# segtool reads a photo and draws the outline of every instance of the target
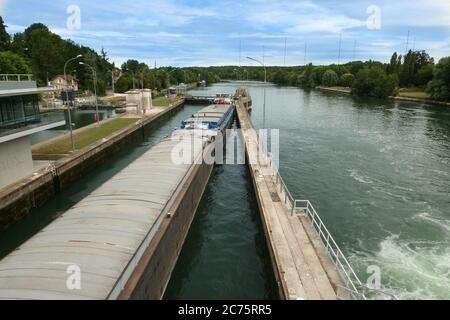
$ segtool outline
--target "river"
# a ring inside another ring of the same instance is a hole
[[[280,129],[280,171],[293,195],[298,199],[310,199],[363,282],[369,277],[368,266],[376,266],[381,272],[381,287],[401,299],[450,299],[450,109],[445,107],[374,99],[358,99],[351,96],[266,85],[266,127]],[[263,83],[248,83],[254,104],[252,120],[257,127],[262,127]],[[234,93],[237,83],[221,83],[195,93],[208,94],[217,92]]]

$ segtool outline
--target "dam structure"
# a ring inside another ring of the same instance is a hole
[[[201,110],[192,116],[193,127],[175,131],[173,135],[164,139],[47,226],[42,230],[0,261],[0,299],[161,299],[204,190],[209,179],[214,163],[203,161],[215,151],[211,136],[215,130],[224,130],[231,125],[234,113],[233,105],[213,105]],[[80,286],[74,288],[70,283],[71,271],[80,275]],[[196,125],[206,130],[197,130]]]

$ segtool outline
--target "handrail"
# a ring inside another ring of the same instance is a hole
[[[297,214],[297,210],[302,210],[310,220],[311,223],[318,235],[326,250],[344,281],[346,286],[352,290],[359,293],[364,300],[367,300],[364,294],[359,290],[363,285],[336,242],[309,200],[295,200],[292,212],[292,214]]]
[[[279,193],[281,196],[284,192],[284,204],[290,204],[292,210],[291,214],[293,215],[297,214],[297,210],[303,210],[310,220],[314,230],[318,233],[318,235],[328,254],[345,284],[347,290],[350,292],[353,299],[360,299],[367,300],[367,298],[362,290],[364,286],[356,274],[334,239],[309,200],[296,200],[292,195],[286,185],[277,168],[273,168],[273,157],[271,153],[260,149],[258,146],[258,152],[263,152],[268,162],[268,166],[272,170],[273,174],[276,178],[276,186],[280,188]],[[259,146],[259,135],[257,134],[256,138]],[[302,202],[305,206],[299,206]],[[248,120],[251,124],[251,119]]]
[[[399,300],[397,296],[391,293],[379,289],[371,288],[366,285],[362,285],[361,288],[366,290],[371,291],[388,296],[393,300]],[[336,286],[344,290],[345,290],[353,295],[357,296],[361,296],[361,292],[359,292],[352,290],[347,287],[339,285]]]
[[[303,210],[309,219],[314,229],[317,233],[322,243],[325,247],[327,252],[342,278],[342,279],[349,290],[358,294],[352,294],[353,299],[360,299],[367,300],[367,299],[363,292],[360,292],[363,285],[339,247],[313,206],[309,200],[296,200],[292,195],[286,185],[278,170],[273,169],[273,163],[272,154],[268,152],[267,157],[269,165],[272,169],[273,173],[276,178],[276,185],[280,187],[279,192],[281,196],[284,192],[284,203],[290,205],[292,209],[291,215],[296,215],[298,210]]]
[[[19,81],[17,82],[24,81],[32,81],[33,74],[0,74],[0,81]],[[22,80],[22,78],[26,78],[26,80]]]

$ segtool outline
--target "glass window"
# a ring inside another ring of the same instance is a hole
[[[23,105],[24,109],[25,117],[32,117],[36,115],[36,112],[35,97],[32,95],[28,96],[24,96],[23,99]]]

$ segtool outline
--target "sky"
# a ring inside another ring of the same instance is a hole
[[[239,0],[137,0],[131,1],[77,0],[0,0],[0,12],[10,33],[21,32],[32,23],[39,22],[44,24],[60,36],[99,51],[104,48],[111,60],[118,65],[129,59],[136,59],[150,65],[165,66],[256,65],[247,56],[258,59],[268,65],[300,65],[311,62],[315,64],[343,63],[354,59],[388,61],[394,51],[403,53],[408,49],[425,50],[437,59],[450,55],[450,0],[370,0],[322,1],[304,0]]]

